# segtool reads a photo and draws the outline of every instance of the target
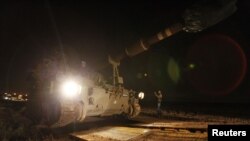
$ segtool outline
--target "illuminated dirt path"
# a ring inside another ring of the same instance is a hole
[[[71,133],[70,135],[73,139],[80,140],[84,140],[93,141],[97,140],[112,141],[151,141],[158,140],[156,141],[175,140],[207,140],[207,122],[190,122],[172,121],[168,121],[163,119],[159,119],[150,117],[145,117],[141,116],[135,119],[136,123],[127,124],[127,123],[121,126],[120,125],[103,127],[94,129],[79,131]]]
[[[174,113],[165,113],[162,117],[158,118],[151,112],[144,111],[141,115],[134,119],[130,122],[122,121],[118,124],[114,124],[116,120],[110,120],[99,123],[103,124],[106,123],[106,126],[91,128],[87,130],[84,130],[73,132],[70,135],[73,139],[81,141],[81,140],[96,141],[94,140],[111,141],[163,141],[167,140],[174,141],[178,141],[182,140],[189,141],[196,140],[200,141],[207,140],[207,129],[208,125],[217,124],[248,124],[250,123],[248,119],[234,118],[225,117],[221,116],[207,115],[178,114]]]

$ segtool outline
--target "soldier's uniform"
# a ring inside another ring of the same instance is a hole
[[[162,112],[161,114],[161,105],[162,99],[162,95],[161,91],[158,91],[158,93],[154,92],[154,93],[157,98],[157,115],[160,116],[161,116]]]

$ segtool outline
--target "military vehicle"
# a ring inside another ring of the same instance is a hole
[[[46,105],[45,103],[44,111],[47,115],[46,114],[45,119],[47,123],[52,123],[50,127],[59,127],[64,126],[75,121],[80,122],[84,121],[85,117],[94,116],[102,116],[123,115],[129,118],[133,118],[137,116],[140,112],[141,108],[139,104],[139,99],[143,99],[145,93],[141,92],[136,92],[132,90],[123,87],[123,78],[120,76],[118,66],[119,68],[120,60],[125,56],[129,56],[131,57],[149,48],[148,45],[161,40],[163,38],[168,37],[182,29],[182,25],[178,24],[166,29],[166,32],[160,33],[153,37],[146,43],[145,41],[141,40],[134,45],[130,48],[125,49],[124,53],[118,56],[114,57],[109,57],[109,63],[111,63],[113,67],[113,84],[107,84],[100,74],[95,73],[92,77],[88,75],[80,77],[68,76],[63,74],[57,76],[57,80],[53,81],[53,86],[51,86],[50,91],[51,95],[56,95],[57,102],[54,101],[53,104]]]
[[[118,68],[122,59],[126,57],[132,57],[145,51],[149,50],[151,46],[181,31],[192,32],[198,32],[217,23],[232,14],[236,9],[235,4],[236,0],[218,0],[217,3],[211,5],[206,1],[202,1],[193,5],[193,6],[185,11],[183,23],[182,21],[169,27],[149,38],[141,39],[133,45],[127,48],[121,53],[116,56],[109,56],[109,62],[113,67],[113,84],[107,84],[98,73],[94,75],[93,79],[88,76],[84,77],[75,77],[64,75],[59,75],[55,81],[51,84],[50,91],[56,98],[51,104],[46,103],[42,106],[44,113],[43,120],[51,127],[61,127],[74,122],[84,122],[85,117],[98,116],[124,115],[129,118],[133,118],[140,114],[141,108],[139,104],[139,99],[143,99],[143,93],[138,93],[123,87],[123,78],[120,76]]]

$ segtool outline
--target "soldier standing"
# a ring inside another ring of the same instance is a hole
[[[157,98],[157,115],[160,116],[161,116],[162,112],[161,114],[161,106],[162,98],[162,94],[160,90],[158,92],[154,92],[154,93]]]

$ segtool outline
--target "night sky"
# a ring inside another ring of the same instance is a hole
[[[85,61],[88,67],[104,74],[108,80],[111,73],[111,66],[107,64],[107,56],[118,52],[131,45],[141,38],[148,37],[175,23],[182,21],[182,14],[184,10],[192,4],[195,0],[190,1],[176,0],[171,1],[161,0],[133,1],[95,1],[89,2],[81,1],[62,1],[39,0],[35,1],[11,1],[1,2],[0,9],[0,79],[0,92],[9,91],[26,92],[27,88],[26,79],[29,71],[44,58],[49,58],[57,50],[63,49],[66,55],[66,59],[72,67],[80,65],[81,60]],[[181,32],[153,46],[149,51],[132,58],[127,58],[121,62],[121,73],[124,77],[125,87],[134,89],[138,91],[143,90],[149,98],[153,91],[160,89],[165,93],[167,93],[169,101],[205,101],[246,102],[250,101],[250,81],[248,68],[250,55],[250,43],[249,39],[250,35],[250,2],[247,0],[238,0],[237,5],[238,9],[235,13],[218,24],[199,33],[189,33]]]

